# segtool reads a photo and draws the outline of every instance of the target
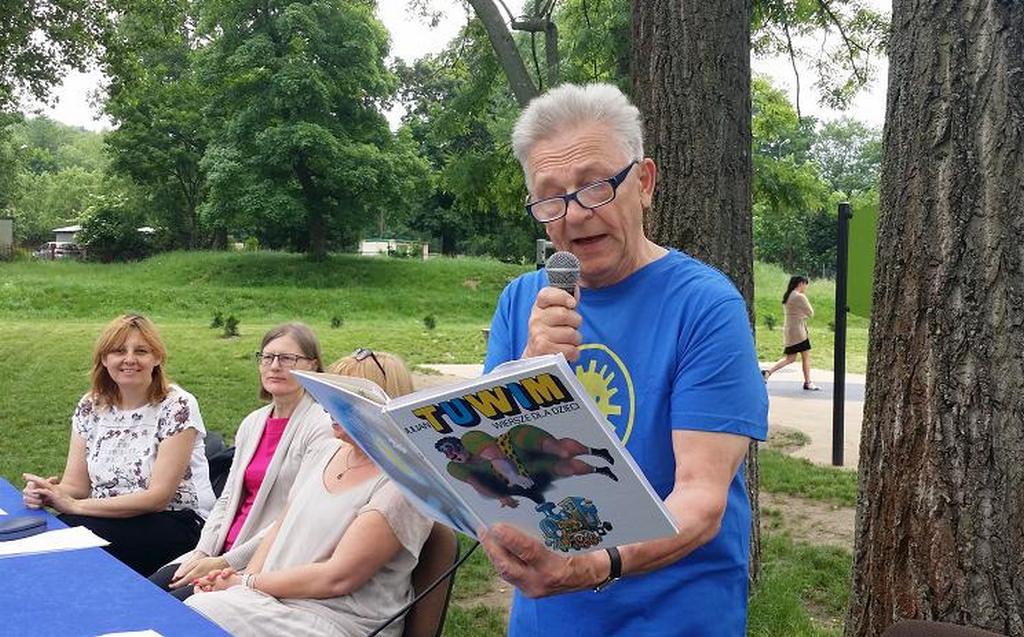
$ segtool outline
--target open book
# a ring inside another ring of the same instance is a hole
[[[672,517],[561,355],[511,361],[476,379],[443,387],[434,387],[392,400],[375,384],[364,379],[293,370],[299,381],[420,509],[424,514],[474,538],[480,528],[499,522],[510,523],[543,540],[552,550],[570,553],[670,536],[678,532]]]

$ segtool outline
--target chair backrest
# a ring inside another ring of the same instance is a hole
[[[414,593],[418,595],[435,581],[459,559],[459,544],[455,532],[442,524],[435,522],[428,538],[421,551],[419,561],[412,574]],[[406,615],[403,633],[403,637],[437,637],[441,635],[455,577],[453,573],[413,606]]]
[[[207,432],[205,443],[205,453],[208,463],[210,480],[215,496],[219,497],[223,490],[233,462],[235,447],[226,447],[223,438],[218,432]]]
[[[206,459],[209,459],[221,451],[226,447],[223,436],[219,433],[215,431],[207,431],[204,438],[205,452]]]

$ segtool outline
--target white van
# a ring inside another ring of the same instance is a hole
[[[79,258],[82,254],[82,250],[77,244],[69,242],[64,242],[50,241],[43,244],[31,254],[36,258],[46,260],[51,260],[69,258]]]

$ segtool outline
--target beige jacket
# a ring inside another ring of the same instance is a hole
[[[275,451],[248,515],[231,549],[223,555],[231,567],[239,570],[245,567],[258,547],[263,531],[273,523],[283,510],[300,467],[307,456],[313,455],[323,447],[320,443],[334,438],[331,426],[332,419],[308,394],[304,394],[294,411]],[[196,549],[212,556],[220,555],[229,530],[243,501],[243,484],[245,471],[257,448],[273,405],[267,405],[249,414],[240,425],[235,435],[235,455],[224,489],[214,506],[206,522]],[[190,551],[172,562],[180,563],[192,556]]]
[[[784,324],[784,347],[788,347],[799,343],[809,338],[806,321],[813,317],[814,312],[806,296],[794,289],[790,294],[784,306],[785,319]]]

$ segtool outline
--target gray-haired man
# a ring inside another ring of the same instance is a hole
[[[644,155],[639,112],[617,88],[607,85],[562,85],[530,103],[513,132],[513,146],[523,167],[530,196],[527,207],[558,249],[571,251],[581,262],[580,298],[548,286],[544,272],[532,272],[513,281],[502,294],[491,327],[485,368],[519,357],[560,352],[573,362],[586,387],[596,388],[598,404],[677,521],[680,532],[674,537],[564,558],[516,528],[498,524],[485,532],[483,544],[500,575],[518,588],[510,621],[510,634],[594,635],[598,634],[736,636],[745,634],[750,515],[741,466],[750,440],[766,436],[767,397],[759,372],[743,298],[723,275],[695,259],[651,242],[643,232],[643,213],[651,204],[656,178],[656,164]]]

